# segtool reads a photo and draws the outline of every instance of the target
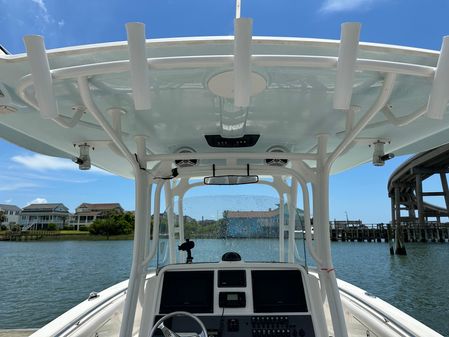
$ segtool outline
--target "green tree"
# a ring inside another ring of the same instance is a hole
[[[49,223],[47,226],[47,230],[52,231],[56,231],[57,229],[57,225],[53,223]]]
[[[134,215],[130,212],[123,213],[122,212],[114,212],[109,212],[101,218],[95,220],[89,227],[89,233],[96,235],[102,235],[109,237],[113,235],[127,234],[131,234],[134,229]]]

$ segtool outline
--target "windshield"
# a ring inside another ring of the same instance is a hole
[[[206,262],[218,262],[226,252],[237,252],[243,261],[276,262],[288,262],[288,255],[289,243],[288,239],[289,209],[287,199],[280,200],[278,193],[269,186],[253,185],[249,188],[240,186],[204,186],[193,189],[187,193],[183,199],[176,198],[173,207],[173,218],[176,249],[171,250],[177,257],[171,262],[182,263],[187,262],[188,252],[184,248],[189,245],[193,263]],[[161,219],[160,228],[160,241],[158,259],[158,266],[170,263],[170,254],[168,230],[171,209],[167,207]],[[303,264],[304,259],[303,224],[303,211],[295,206],[295,240],[294,249],[296,262]],[[179,248],[188,239],[188,243]]]

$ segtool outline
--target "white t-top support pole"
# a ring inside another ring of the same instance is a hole
[[[171,187],[171,183],[169,180],[164,183],[165,200],[167,216],[168,226],[169,250],[169,259],[171,264],[176,263],[176,254],[175,235],[174,218],[173,199],[173,195]]]
[[[142,273],[147,269],[143,267],[143,263],[145,256],[145,242],[147,239],[146,230],[149,220],[149,214],[148,205],[150,201],[148,173],[145,170],[135,169],[135,227],[134,232],[133,255],[131,270],[125,303],[120,331],[120,337],[131,337],[133,332],[133,328],[137,303],[140,287],[140,283],[142,280]]]
[[[348,337],[344,314],[339,291],[336,281],[335,270],[332,263],[329,229],[329,184],[330,166],[327,159],[327,145],[328,135],[318,135],[318,154],[319,158],[317,161],[317,180],[313,183],[314,203],[314,218],[318,221],[314,221],[315,235],[322,265],[319,266],[320,272],[319,271],[321,285],[325,287],[330,310],[335,337]]]
[[[296,180],[292,178],[291,183],[290,190],[288,195],[289,201],[289,212],[288,217],[289,215],[288,232],[288,262],[294,263],[295,253],[296,249],[295,234],[296,210],[297,206],[297,200],[298,184]]]
[[[279,262],[284,262],[285,258],[285,243],[284,236],[285,230],[284,232],[285,222],[285,215],[284,204],[285,202],[284,197],[284,193],[280,193],[279,196],[279,203],[280,201],[279,208]]]
[[[180,194],[179,196],[178,194],[178,213],[179,215],[178,226],[179,242],[182,244],[184,241],[185,240],[184,235],[184,215],[183,202],[184,194]]]

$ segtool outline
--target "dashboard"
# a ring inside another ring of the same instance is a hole
[[[156,306],[154,323],[166,314],[176,311],[187,311],[196,315],[205,325],[210,337],[237,337],[241,336],[266,337],[312,337],[317,336],[314,323],[310,292],[305,271],[299,266],[291,266],[271,267],[260,264],[246,264],[242,263],[238,265],[226,264],[226,268],[219,264],[211,264],[210,268],[202,268],[198,265],[193,268],[171,266],[163,269],[160,275],[159,290],[159,300]],[[200,332],[196,322],[190,318],[182,316],[176,316],[163,323],[169,328],[178,333],[189,332]]]

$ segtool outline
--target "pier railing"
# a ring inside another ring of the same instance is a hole
[[[0,241],[30,241],[39,240],[45,237],[56,236],[62,235],[57,231],[35,230],[28,230],[24,232],[19,230],[20,231],[7,231],[0,234]]]
[[[330,221],[330,236],[332,241],[347,241],[370,242],[388,242],[393,239],[397,229],[401,232],[404,242],[449,242],[449,223],[428,222],[424,224],[405,222],[400,224],[398,228],[394,225],[388,223],[366,224],[355,222]]]

